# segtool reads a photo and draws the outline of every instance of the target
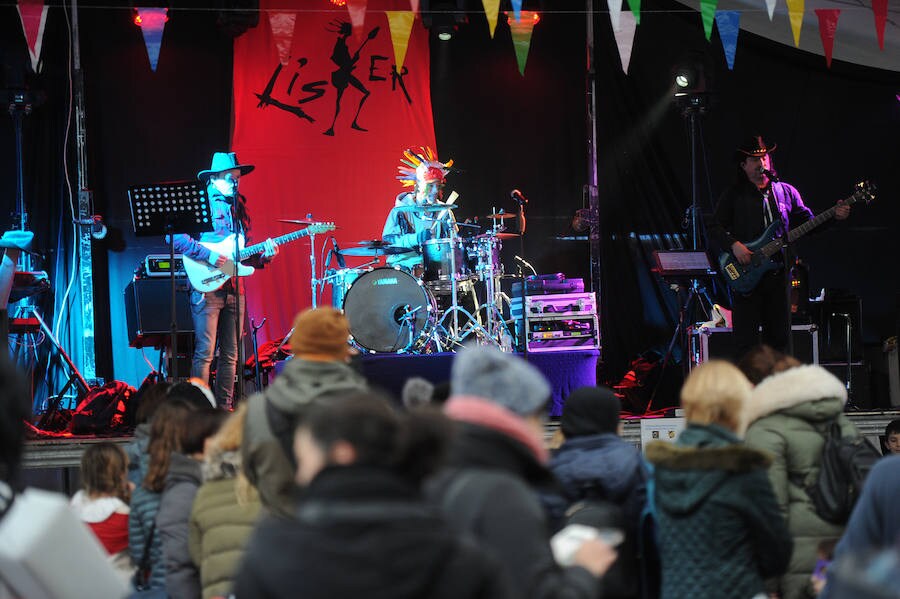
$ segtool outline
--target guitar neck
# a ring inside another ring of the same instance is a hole
[[[834,205],[820,214],[789,231],[785,237],[788,243],[792,243],[830,219],[834,217],[838,205]],[[779,238],[772,241],[761,248],[762,253],[767,257],[770,257],[782,249],[785,245],[785,241]],[[858,198],[854,195],[843,200],[845,205],[852,205]]]
[[[291,242],[309,235],[311,231],[308,229],[295,231],[272,239],[276,245],[280,245]],[[240,253],[240,260],[242,261],[256,254],[263,253],[265,250],[265,243],[259,243],[243,248]]]

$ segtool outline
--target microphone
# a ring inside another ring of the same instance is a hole
[[[532,265],[527,261],[515,254],[514,259],[530,269],[533,273],[533,274],[537,275],[536,271]]]
[[[779,182],[780,180],[777,174],[775,171],[763,168],[761,170],[762,174],[766,175],[771,181],[775,182]]]
[[[520,190],[515,189],[510,192],[510,197],[514,200],[521,205],[528,203],[528,200]]]
[[[346,268],[346,263],[341,253],[335,238],[333,235],[331,238],[332,248],[329,252],[333,252],[336,258],[338,266],[342,269]]]

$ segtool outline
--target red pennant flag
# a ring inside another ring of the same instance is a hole
[[[838,20],[840,13],[840,9],[816,9],[815,11],[819,20],[819,29],[828,68],[830,68],[831,64],[834,40]]]
[[[18,11],[25,36],[31,61],[32,69],[37,73],[42,46],[42,42],[46,20],[47,8],[44,4],[43,0],[19,0],[17,6]]]
[[[887,15],[887,0],[873,0],[872,7],[875,19],[876,31],[880,49],[884,51],[884,33]]]

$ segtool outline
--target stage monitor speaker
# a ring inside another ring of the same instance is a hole
[[[133,347],[165,347],[169,345],[171,330],[171,281],[165,278],[133,280],[125,287],[124,296],[129,343]],[[176,322],[180,347],[183,338],[192,338],[194,331],[190,302],[190,290],[186,278],[176,278]]]

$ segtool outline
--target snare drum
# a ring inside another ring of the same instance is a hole
[[[344,313],[349,322],[352,340],[360,348],[371,353],[397,353],[414,352],[424,347],[430,337],[436,322],[436,304],[431,294],[421,281],[396,267],[382,267],[365,272],[357,277],[347,292],[343,302]]]
[[[441,238],[428,240],[422,244],[424,271],[423,276],[425,283],[437,293],[446,292],[450,289],[451,281],[457,281],[468,278],[468,269],[465,259],[464,247],[462,239]]]
[[[372,268],[346,268],[336,271],[331,281],[332,289],[332,306],[337,309],[342,309],[346,294],[356,279],[364,272],[368,272]]]
[[[470,261],[470,270],[478,279],[483,281],[489,278],[503,275],[503,266],[500,257],[500,251],[502,247],[502,241],[493,234],[485,234],[470,238],[467,250],[467,255]]]

